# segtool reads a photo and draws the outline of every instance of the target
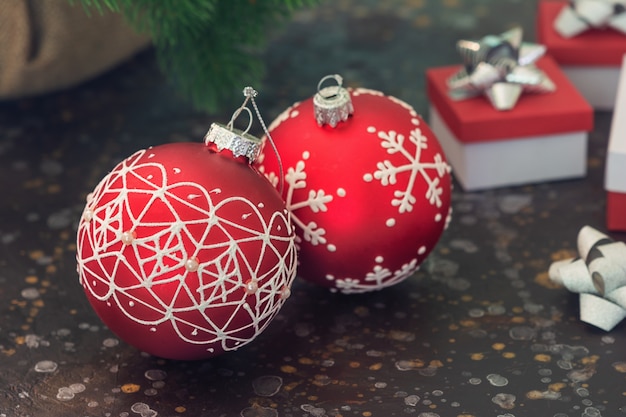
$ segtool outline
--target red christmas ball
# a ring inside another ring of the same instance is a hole
[[[269,131],[276,146],[285,171],[283,196],[295,222],[299,253],[299,277],[344,293],[353,293],[377,290],[396,284],[414,273],[436,244],[449,220],[451,187],[450,168],[438,141],[422,118],[405,102],[377,91],[359,88],[354,90],[326,87],[313,98],[295,104],[283,112],[270,126]],[[266,146],[259,159],[260,168],[275,185],[279,183],[279,160]]]
[[[263,176],[225,150],[222,154],[214,152],[210,146],[198,143],[177,143],[158,146],[137,152],[119,164],[102,180],[89,197],[79,225],[77,239],[77,258],[80,281],[93,308],[105,324],[124,341],[155,356],[174,359],[198,359],[211,357],[247,344],[265,329],[289,295],[296,268],[295,236],[289,215],[279,194]]]

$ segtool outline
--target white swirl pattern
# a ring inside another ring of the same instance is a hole
[[[168,183],[168,171],[162,164],[151,162],[146,150],[142,150],[125,160],[104,178],[89,197],[78,229],[77,258],[80,281],[85,290],[93,299],[118,309],[130,320],[156,331],[157,327],[169,324],[181,340],[189,344],[206,345],[209,352],[235,349],[247,343],[263,331],[288,297],[297,264],[295,243],[288,211],[275,211],[267,221],[262,214],[263,203],[254,204],[244,197],[211,198],[222,191],[218,188],[208,191],[199,184],[191,182]],[[240,220],[220,215],[233,212],[233,205],[237,205],[234,212],[243,213]]]

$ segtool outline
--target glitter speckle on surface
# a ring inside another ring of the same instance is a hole
[[[276,395],[280,389],[283,384],[283,380],[281,377],[272,375],[257,377],[252,383],[253,389],[256,394],[260,396],[269,397]]]
[[[34,365],[34,369],[36,372],[43,373],[51,373],[57,370],[58,366],[59,365],[55,362],[50,360],[43,360]]]

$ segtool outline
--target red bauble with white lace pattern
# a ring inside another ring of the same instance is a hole
[[[227,151],[216,153],[210,146],[199,143],[177,143],[158,146],[137,152],[119,164],[102,180],[89,197],[78,228],[77,257],[80,281],[93,308],[106,325],[124,341],[156,356],[175,359],[199,359],[211,357],[247,344],[265,329],[289,295],[296,268],[295,236],[289,215],[279,194],[263,176]]]
[[[300,264],[297,274],[305,279],[344,293],[353,293],[377,290],[393,285],[412,275],[437,243],[450,218],[451,179],[449,166],[438,141],[422,118],[405,102],[377,91],[365,89],[342,90],[349,94],[354,112],[347,118],[346,107],[334,112],[315,111],[314,98],[295,104],[283,112],[271,125],[269,131],[276,145],[285,170],[283,195],[296,227]],[[278,160],[269,147],[265,147],[259,159],[260,168],[274,184],[278,184]],[[328,122],[319,126],[315,115],[321,115]],[[329,100],[335,99],[335,94],[327,94]]]

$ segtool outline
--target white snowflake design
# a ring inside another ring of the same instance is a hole
[[[314,213],[324,212],[328,210],[327,204],[332,202],[335,196],[321,189],[315,190],[309,190],[307,200],[295,201],[293,192],[298,189],[303,189],[307,187],[306,161],[310,158],[310,154],[305,150],[300,160],[296,162],[295,166],[288,167],[285,176],[285,184],[287,193],[285,197],[286,208],[291,214],[291,220],[302,232],[302,237],[296,234],[296,242],[299,248],[303,240],[313,245],[326,245],[327,251],[334,252],[338,249],[335,244],[328,241],[327,230],[313,221],[305,223],[297,213],[309,209]],[[298,117],[300,113],[299,108],[300,102],[296,102],[284,111],[271,123],[269,128],[270,132],[286,120]],[[262,152],[257,160],[258,170],[276,187],[279,182],[279,176],[274,172],[266,172],[263,162],[266,155]],[[335,195],[341,197],[346,192],[340,188]]]
[[[298,211],[304,209],[308,209],[315,213],[328,211],[327,204],[331,202],[334,198],[332,194],[327,194],[323,189],[314,190],[310,189],[306,200],[294,202],[294,190],[306,188],[307,184],[306,181],[307,175],[305,169],[305,165],[310,155],[305,151],[302,156],[302,159],[297,162],[295,167],[289,167],[285,176],[285,180],[287,187],[286,204],[287,208],[291,213],[294,224],[302,230],[302,238],[307,242],[313,245],[327,245],[327,249],[332,252],[336,251],[336,246],[328,242],[325,229],[319,226],[315,221],[311,221],[305,224],[298,216]],[[297,236],[297,243],[301,243],[301,238]]]
[[[149,327],[154,333],[162,326],[170,326],[182,341],[195,345],[206,345],[208,353],[218,346],[225,351],[239,348],[261,333],[278,311],[289,294],[291,283],[295,277],[296,249],[293,235],[274,232],[293,230],[287,211],[275,211],[267,222],[261,212],[262,203],[256,204],[242,197],[225,198],[216,203],[210,194],[220,194],[220,189],[208,190],[194,182],[170,182],[167,176],[179,174],[180,168],[168,173],[165,166],[150,161],[149,151],[142,150],[125,160],[103,179],[89,197],[79,225],[77,240],[77,266],[81,285],[95,299],[120,310],[130,320]],[[233,203],[247,208],[239,223],[220,216],[220,212]],[[250,261],[241,247],[249,242],[261,243],[261,252],[255,262]],[[144,218],[154,204],[166,212],[161,222],[150,222]],[[210,314],[214,307],[229,312],[231,318],[217,324]],[[211,230],[226,240],[213,244],[207,242]],[[246,317],[245,327],[232,326],[234,317]],[[130,230],[150,230],[154,233],[135,236]],[[252,331],[253,337],[248,338],[237,336],[244,330]],[[141,187],[126,187],[129,180],[141,182]],[[244,298],[234,300],[234,294],[245,288]],[[115,277],[120,273],[129,278],[121,282]],[[269,261],[273,266],[269,270],[261,265]],[[132,203],[133,199],[144,200],[145,204]],[[276,244],[287,247],[286,251],[280,251]],[[176,208],[186,211],[182,218]],[[139,306],[145,313],[136,313]],[[149,317],[141,316],[149,311]],[[190,313],[196,318],[190,321]]]
[[[419,127],[415,127],[410,133],[408,140],[415,145],[415,151],[412,155],[405,147],[406,136],[393,130],[387,131],[377,131],[375,127],[369,126],[368,132],[377,134],[381,141],[381,146],[390,154],[399,154],[405,157],[407,162],[403,165],[395,166],[391,161],[387,159],[377,163],[377,170],[372,173],[365,174],[363,178],[367,183],[377,179],[384,186],[392,186],[396,184],[398,175],[405,173],[409,173],[409,179],[405,188],[394,191],[394,197],[391,202],[392,206],[397,207],[400,214],[412,211],[416,202],[416,197],[413,193],[413,189],[417,180],[418,175],[422,177],[428,186],[425,197],[430,204],[440,208],[442,204],[441,196],[444,190],[440,179],[450,172],[450,167],[444,160],[442,155],[437,153],[432,162],[421,161],[422,150],[427,148],[428,140]],[[414,123],[419,123],[416,118]]]
[[[338,291],[345,294],[352,294],[369,292],[373,289],[378,290],[395,285],[401,282],[413,274],[419,268],[416,257],[408,263],[404,264],[397,270],[393,272],[379,264],[375,265],[372,271],[366,274],[364,281],[352,278],[336,278],[332,276],[327,276],[327,279],[334,281],[336,288],[331,289],[332,293]],[[377,259],[377,261],[382,262],[382,259]]]

